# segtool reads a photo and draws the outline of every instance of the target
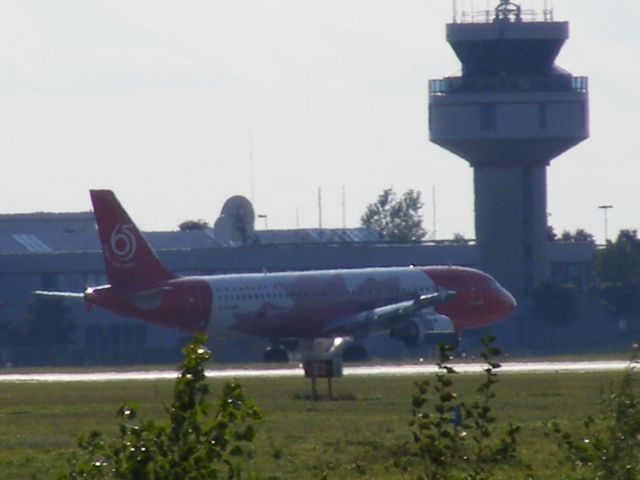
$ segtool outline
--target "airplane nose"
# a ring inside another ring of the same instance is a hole
[[[512,313],[516,310],[517,306],[517,302],[514,296],[509,292],[505,289],[504,292],[504,299],[508,310],[508,314]]]

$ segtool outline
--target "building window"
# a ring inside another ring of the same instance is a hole
[[[497,109],[495,104],[480,104],[480,128],[483,130],[495,130],[497,127]]]
[[[53,273],[42,273],[41,276],[41,288],[44,290],[54,290],[58,288],[58,275]]]
[[[561,285],[572,285],[580,291],[586,291],[588,287],[590,275],[589,272],[590,271],[589,264],[583,263],[558,263],[552,265],[552,278],[554,283]]]
[[[547,129],[547,125],[548,121],[547,116],[547,105],[545,104],[539,104],[538,107],[538,125],[540,129],[545,130]]]
[[[429,105],[428,120],[429,131],[432,132],[433,130],[433,115],[434,109],[432,105]]]

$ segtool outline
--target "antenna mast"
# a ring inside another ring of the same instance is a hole
[[[323,227],[322,226],[322,188],[318,186],[318,223],[320,231]]]
[[[435,184],[432,188],[432,239],[436,241],[437,231],[437,226],[436,222],[437,218],[437,214],[436,191],[436,187]]]
[[[522,19],[522,11],[520,5],[517,4],[509,0],[500,0],[500,4],[496,7],[495,12],[495,19],[508,22],[514,21],[519,23]]]
[[[250,198],[252,205],[254,202],[254,170],[253,147],[253,130],[251,125],[249,131],[249,156],[250,178]]]
[[[346,190],[344,184],[342,187],[342,217],[343,229],[346,229]]]

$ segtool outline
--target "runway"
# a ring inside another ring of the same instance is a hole
[[[66,373],[0,373],[0,383],[77,382],[91,382],[159,380],[168,380],[177,378],[178,371],[111,371],[76,373],[72,372]],[[515,362],[503,363],[499,373],[525,373],[530,374],[554,372],[558,373],[601,372],[619,372],[628,367],[629,363],[625,361],[586,361],[584,362]],[[344,367],[344,376],[405,376],[430,375],[438,372],[437,366],[429,364],[413,364],[409,365],[381,365]],[[206,372],[208,377],[212,378],[303,377],[303,369],[299,366],[290,368],[268,369],[253,368],[211,369]],[[484,368],[483,364],[464,363],[451,365],[461,374],[468,374],[481,373]]]

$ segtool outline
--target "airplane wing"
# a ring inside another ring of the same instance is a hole
[[[330,335],[337,333],[378,330],[385,329],[390,329],[406,320],[419,311],[434,307],[449,300],[455,296],[457,292],[449,291],[443,291],[427,295],[423,295],[415,299],[403,301],[387,305],[345,317],[340,318],[328,323],[323,330],[323,334]]]

